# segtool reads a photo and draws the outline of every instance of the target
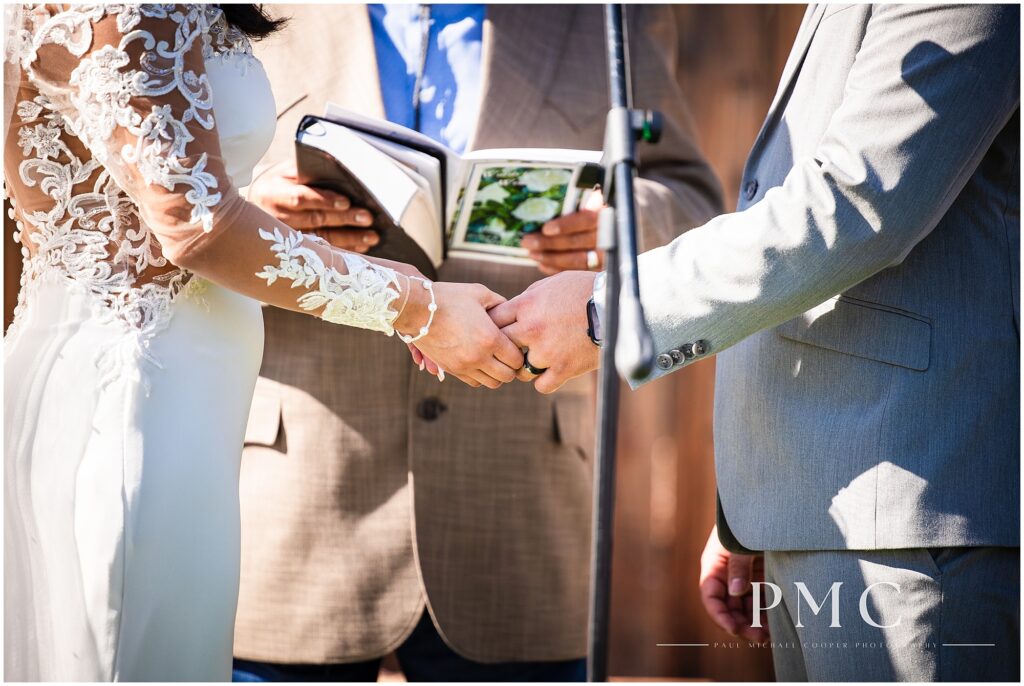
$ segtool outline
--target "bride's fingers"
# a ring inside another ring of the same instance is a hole
[[[516,371],[516,378],[521,381],[526,382],[532,382],[538,377],[524,367]]]
[[[409,343],[407,346],[409,350],[413,360],[414,364],[418,366],[422,370],[424,367],[424,357],[421,351],[413,344]]]
[[[505,363],[499,359],[492,357],[490,361],[486,363],[481,370],[491,377],[503,383],[511,382],[515,379],[516,369],[511,368]]]
[[[470,376],[455,374],[456,378],[467,385],[471,387],[478,387],[482,384],[480,382]]]
[[[519,346],[503,333],[500,340],[492,354],[497,362],[509,368],[513,371],[523,366],[523,353]]]
[[[491,376],[483,370],[475,370],[469,375],[481,385],[493,390],[499,388],[503,385],[501,381]]]

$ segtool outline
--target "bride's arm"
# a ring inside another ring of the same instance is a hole
[[[465,380],[491,386],[510,379],[521,363],[521,352],[491,325],[485,309],[504,300],[480,285],[436,284],[402,274],[384,263],[331,247],[325,242],[292,229],[238,195],[226,172],[213,111],[212,91],[205,71],[204,46],[210,39],[206,10],[198,6],[142,6],[65,11],[34,32],[35,56],[27,67],[33,80],[71,123],[71,128],[136,203],[143,221],[159,240],[164,255],[175,264],[226,287],[275,306],[315,315],[332,322],[415,337],[429,331],[416,345],[430,357]]]

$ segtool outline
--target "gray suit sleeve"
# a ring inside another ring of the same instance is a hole
[[[898,263],[935,227],[974,172],[993,140],[1019,106],[1019,6],[964,6],[882,5],[874,8],[860,49],[846,81],[844,95],[813,155],[795,161],[782,186],[770,190],[760,202],[744,211],[717,218],[640,257],[641,300],[659,353],[702,338],[712,353],[720,352],[758,331],[782,323],[883,270]],[[658,369],[645,382],[667,373]]]

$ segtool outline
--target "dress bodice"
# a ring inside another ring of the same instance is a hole
[[[253,57],[248,39],[216,5],[101,5],[22,6],[7,32],[6,63],[17,65],[21,76],[13,81],[15,110],[5,141],[4,172],[25,264],[14,329],[40,280],[57,278],[93,297],[96,316],[121,323],[142,349],[168,324],[178,295],[203,279],[255,300],[317,315],[326,320],[392,334],[400,288],[396,272],[286,226],[239,195],[236,188],[250,183],[252,170],[271,142],[276,122],[274,102],[263,66]]]
[[[115,317],[134,329],[152,334],[166,324],[171,302],[192,277],[169,261],[139,210],[139,195],[127,175],[118,174],[119,156],[132,160],[132,152],[102,145],[111,136],[111,124],[133,125],[147,145],[135,151],[135,161],[142,162],[153,151],[145,184],[170,188],[181,180],[191,185],[193,212],[205,210],[220,184],[184,164],[166,164],[160,157],[168,152],[189,154],[194,137],[187,128],[188,119],[216,129],[224,176],[236,186],[248,185],[254,167],[270,145],[275,129],[275,106],[269,82],[261,64],[252,54],[248,39],[225,21],[222,11],[215,5],[171,6],[111,6],[25,7],[17,18],[22,27],[7,55],[21,64],[21,79],[5,151],[5,180],[17,223],[15,239],[23,244],[24,268],[18,309],[23,308],[36,282],[46,274],[65,276],[97,297],[97,315]],[[146,78],[143,95],[162,96],[178,91],[188,104],[182,116],[169,106],[154,106],[151,115],[143,119],[126,106],[127,80],[136,84]],[[90,43],[101,41],[102,19],[115,14],[121,39],[97,50]],[[196,44],[202,44],[203,73],[199,77],[183,68],[182,57]],[[155,18],[178,29],[173,43],[156,34],[143,21]],[[143,70],[124,71],[138,45],[147,51]],[[70,56],[87,55],[76,64],[62,65],[58,45]],[[68,85],[80,89],[69,96],[61,90],[63,69]]]

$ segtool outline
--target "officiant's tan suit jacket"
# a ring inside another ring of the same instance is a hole
[[[265,355],[251,415],[241,476],[242,575],[235,643],[237,657],[273,662],[306,663],[350,662],[381,656],[404,642],[427,606],[443,639],[461,655],[483,662],[570,659],[586,654],[593,427],[591,378],[552,396],[541,396],[528,384],[509,384],[497,391],[470,388],[453,379],[441,383],[415,368],[400,341],[267,307]],[[595,6],[488,6],[483,35],[481,106],[470,148],[523,147],[601,148],[607,100],[602,8]],[[636,105],[662,110],[666,124],[662,144],[642,149],[642,178],[638,184],[643,249],[659,245],[720,211],[720,186],[700,154],[677,84],[675,23],[665,6],[629,9]],[[293,158],[293,133],[302,114],[322,112],[328,100],[379,118],[384,116],[372,33],[365,6],[271,6],[273,15],[293,17],[287,29],[255,47],[268,72],[281,115],[276,139],[265,163]],[[509,298],[542,276],[535,268],[450,260],[439,271],[442,280],[483,283]]]

